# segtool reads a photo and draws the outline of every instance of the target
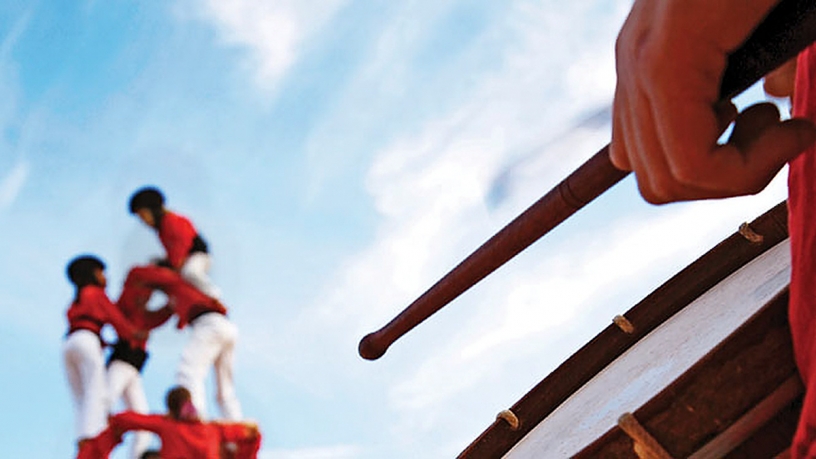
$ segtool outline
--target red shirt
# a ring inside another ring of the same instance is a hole
[[[156,433],[160,438],[162,444],[160,454],[163,459],[219,459],[221,444],[225,442],[242,442],[253,438],[250,428],[242,424],[227,424],[207,423],[199,421],[179,421],[163,415],[148,415],[131,412],[124,412],[111,417],[110,424],[112,429],[124,431],[135,430],[146,430]]]
[[[262,438],[261,434],[257,433],[254,437],[246,438],[245,439],[236,441],[237,446],[237,450],[232,459],[255,459],[260,449]]]
[[[230,459],[256,459],[260,448],[262,438],[259,432],[252,436],[244,424],[232,423],[234,424],[213,424],[222,430],[223,437],[236,444],[238,450],[232,455],[226,455]],[[76,459],[107,459],[116,446],[121,443],[121,422],[128,423],[127,416],[124,420],[120,419],[114,422],[118,427],[117,429],[107,428],[95,437],[82,444]]]
[[[179,270],[189,254],[196,236],[197,232],[191,221],[185,217],[170,211],[165,211],[161,219],[158,230],[159,239],[166,251],[167,258],[172,267]]]
[[[155,311],[146,309],[146,305],[150,298],[154,289],[141,282],[141,272],[143,268],[137,267],[130,270],[124,284],[123,289],[117,302],[117,305],[125,317],[138,328],[146,330],[151,330],[163,324],[172,316],[172,310],[164,308]],[[145,349],[146,345],[146,341],[141,343],[141,349]]]
[[[792,265],[790,292],[789,317],[796,361],[806,389],[802,412],[791,450],[792,459],[816,458],[816,366],[816,340],[816,250],[816,183],[816,147],[811,147],[789,163],[789,197],[788,202]],[[816,120],[816,45],[812,45],[798,57],[793,108],[793,116]]]
[[[121,435],[115,432],[108,427],[95,437],[82,444],[78,452],[77,459],[106,459],[113,450],[121,441]]]
[[[139,301],[147,301],[145,295],[154,289],[159,289],[166,293],[173,303],[175,312],[178,317],[177,328],[182,329],[197,313],[210,312],[217,312],[223,314],[227,312],[221,303],[201,292],[182,278],[179,273],[168,268],[158,266],[148,265],[133,268],[129,273],[120,300],[120,306],[127,309],[138,308]]]
[[[108,298],[103,288],[96,285],[88,285],[80,288],[78,301],[72,303],[67,312],[67,316],[69,324],[69,332],[79,329],[86,329],[99,335],[103,325],[109,323],[114,327],[118,336],[122,339],[130,341],[135,344],[134,335],[138,330]]]

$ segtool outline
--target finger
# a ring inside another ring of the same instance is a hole
[[[635,160],[637,170],[642,168],[649,173],[649,179],[644,178],[641,188],[641,193],[646,200],[654,204],[660,204],[679,201],[707,199],[727,197],[727,193],[720,188],[712,188],[699,185],[700,180],[689,180],[688,176],[678,176],[670,164],[668,156],[671,145],[664,145],[657,136],[651,144],[643,143],[642,159]],[[709,111],[712,115],[716,127],[714,131],[717,139],[738,115],[737,108],[729,101],[721,101],[710,106]],[[638,118],[641,123],[649,122],[656,125],[651,105]],[[647,126],[648,132],[657,132],[652,128]],[[699,169],[705,169],[705,165],[702,161]],[[646,135],[644,139],[650,138]]]
[[[654,108],[649,99],[644,92],[639,92],[637,110],[630,111],[629,123],[635,127],[630,130],[629,142],[637,145],[629,156],[638,177],[638,185],[642,196],[650,203],[659,204],[677,201],[708,198],[710,194],[709,190],[700,187],[682,177],[678,177],[673,169],[668,155],[672,146],[666,143],[660,134]],[[718,127],[728,125],[735,112],[728,104],[722,104],[717,113],[719,122]]]
[[[610,147],[610,158],[613,164],[620,170],[634,170],[631,161],[636,146],[626,134],[631,132],[634,127],[631,123],[631,112],[637,108],[632,106],[631,94],[636,93],[640,72],[641,62],[639,58],[645,38],[650,35],[653,24],[652,18],[655,11],[659,6],[659,2],[651,0],[635,0],[615,42],[616,67],[617,81],[613,109],[613,122],[612,141]]]
[[[718,190],[722,177],[722,171],[711,169],[712,163],[721,163],[716,156],[717,144],[725,123],[723,118],[712,108],[714,104],[697,102],[685,103],[679,101],[670,105],[676,107],[667,114],[661,113],[659,117],[658,128],[664,140],[669,170],[679,186],[699,189]]]
[[[609,154],[611,162],[618,170],[631,171],[632,167],[628,157],[624,132],[626,132],[626,105],[620,84],[616,88],[615,102],[613,106],[612,123],[612,139],[610,143]]]
[[[769,96],[780,98],[791,96],[793,92],[797,63],[797,58],[794,57],[778,68],[766,75],[763,82],[763,89]]]
[[[755,194],[763,190],[778,173],[784,165],[816,141],[816,128],[807,120],[794,119],[763,128],[763,133],[753,140],[747,149],[741,150],[731,143],[720,146],[712,152],[712,160],[707,166],[707,171],[727,177],[727,180],[721,180],[719,186],[707,188],[697,199],[720,198]]]
[[[657,204],[668,202],[666,195],[666,189],[673,181],[668,171],[664,155],[664,151],[655,131],[650,107],[646,98],[636,86],[631,92],[635,94],[626,100],[627,109],[621,115],[625,129],[622,135],[627,148],[627,157],[630,165],[636,177],[638,189],[643,198],[648,202]]]
[[[774,104],[768,103],[760,103],[749,107],[737,116],[735,121],[734,128],[728,141],[735,146],[741,151],[748,151],[753,143],[760,138],[763,132],[770,127],[780,124],[780,118],[778,109]]]
[[[719,132],[720,137],[730,125],[733,122],[737,119],[738,114],[738,110],[734,104],[729,100],[723,100],[714,105],[715,116],[719,125]]]
[[[784,165],[816,142],[816,128],[811,121],[800,119],[791,119],[784,122],[766,127],[758,138],[753,139],[748,147],[740,150],[746,159],[743,166],[737,175],[742,181],[734,191],[744,194],[752,194],[761,191]]]

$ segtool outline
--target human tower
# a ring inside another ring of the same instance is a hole
[[[67,311],[68,329],[63,346],[63,354],[67,378],[73,396],[78,459],[106,459],[127,434],[133,436],[130,454],[133,459],[163,458],[240,459],[256,458],[261,438],[256,424],[244,421],[233,380],[233,356],[238,330],[227,316],[227,308],[222,304],[219,291],[209,276],[210,256],[207,244],[190,219],[165,207],[165,195],[156,187],[143,187],[133,193],[129,201],[129,210],[156,233],[166,253],[163,259],[130,268],[118,299],[114,302],[106,294],[105,262],[99,256],[87,254],[77,256],[68,263],[66,275],[75,288],[75,295]],[[148,357],[147,346],[150,331],[168,321],[174,315],[178,329],[188,329],[188,340],[182,351],[175,377],[175,383],[166,396],[167,414],[150,414],[141,379],[142,370]],[[217,422],[206,420],[205,378],[210,369],[214,369],[217,399],[221,416]],[[168,301],[163,307],[153,309],[147,305],[154,291],[163,291]],[[105,343],[100,330],[109,323],[117,333],[116,343]],[[110,408],[121,398],[127,411],[113,415]],[[151,432],[161,439],[160,450],[150,449]]]

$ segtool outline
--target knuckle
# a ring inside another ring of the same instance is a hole
[[[632,170],[627,156],[618,149],[611,149],[609,157],[611,162],[613,166],[619,170],[627,171]]]
[[[676,186],[689,187],[699,186],[702,180],[701,173],[703,166],[695,162],[681,160],[670,165],[671,182]]]
[[[645,201],[651,204],[656,205],[664,204],[672,201],[674,196],[673,189],[670,187],[665,186],[664,182],[654,182],[642,176],[637,176],[638,191]]]

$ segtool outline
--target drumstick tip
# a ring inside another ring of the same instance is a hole
[[[375,360],[381,357],[385,353],[388,348],[387,343],[382,343],[377,332],[366,335],[360,342],[358,348],[359,355],[366,360]]]

